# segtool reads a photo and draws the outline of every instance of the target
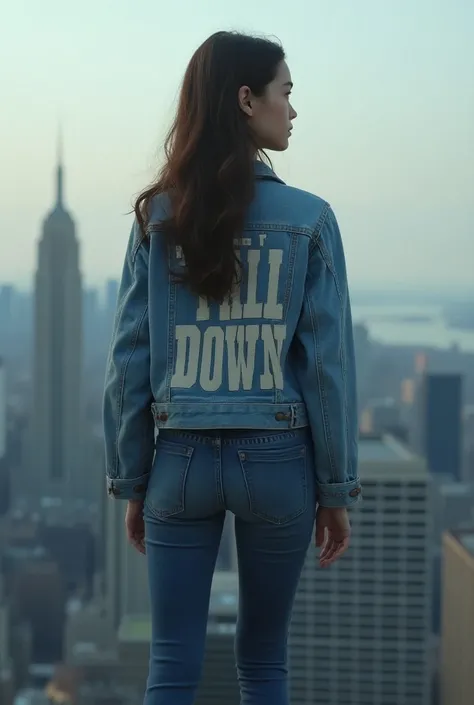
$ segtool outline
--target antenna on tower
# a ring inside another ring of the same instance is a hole
[[[57,145],[57,206],[62,208],[63,204],[63,134],[62,125],[60,122],[58,126]]]
[[[58,125],[57,142],[57,155],[58,165],[62,166],[63,160],[63,131],[62,124],[60,121]]]

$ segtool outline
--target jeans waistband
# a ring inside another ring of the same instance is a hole
[[[309,425],[305,404],[301,402],[288,403],[172,403],[155,403],[151,406],[156,427],[160,429],[164,428],[197,430],[214,429],[239,429],[272,430],[282,431],[286,429],[304,428]]]
[[[309,427],[290,430],[285,430],[281,431],[256,429],[255,430],[241,429],[160,429],[159,433],[159,437],[165,440],[186,441],[190,441],[202,444],[215,444],[216,440],[220,440],[223,445],[242,444],[252,444],[256,443],[263,444],[272,442],[285,441],[294,438],[296,442],[307,442],[309,433]]]

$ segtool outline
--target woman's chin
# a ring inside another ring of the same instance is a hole
[[[286,140],[281,140],[277,142],[275,141],[271,143],[268,143],[263,149],[276,152],[282,152],[287,150],[289,146],[289,139],[287,136]]]

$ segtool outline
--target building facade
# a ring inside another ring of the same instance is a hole
[[[107,611],[114,626],[118,629],[124,619],[129,619],[133,617],[148,618],[150,614],[150,607],[147,565],[145,556],[141,554],[129,544],[125,529],[125,518],[126,502],[108,498],[105,494],[105,479],[103,485],[104,496],[103,503],[106,520],[104,538],[104,595]]]
[[[10,505],[10,470],[7,455],[7,401],[5,365],[1,356],[0,359],[0,518],[7,513]]]
[[[421,425],[420,434],[421,448],[419,449],[427,461],[429,471],[435,475],[450,475],[457,481],[462,480],[462,436],[463,380],[461,374],[441,374],[429,373],[424,376],[420,388],[420,407],[421,417],[419,421]]]
[[[227,571],[216,571],[213,578],[207,629],[206,650],[201,681],[196,698],[196,705],[237,705],[241,702],[235,662],[234,645],[236,630],[238,598],[238,576],[236,572]]]
[[[447,532],[443,539],[444,564],[443,573],[442,647],[441,652],[441,688],[442,698],[441,705],[471,705],[473,698],[472,674],[474,673],[474,530],[456,532]]]
[[[360,471],[364,495],[363,501],[350,513],[354,533],[348,554],[328,570],[320,570],[314,548],[309,550],[296,599],[291,631],[290,651],[292,704],[299,705],[316,702],[323,705],[429,705],[432,672],[429,647],[431,642],[432,510],[430,478],[424,463],[393,438],[376,436],[360,440]]]
[[[66,506],[87,492],[87,483],[83,482],[82,451],[81,378],[82,362],[82,288],[79,264],[79,245],[74,221],[64,204],[64,173],[61,156],[59,155],[56,180],[56,203],[44,221],[38,248],[38,261],[35,279],[33,397],[30,444],[26,470],[27,480],[19,490],[29,495],[30,504],[42,497],[53,498]]]
[[[9,705],[12,703],[13,687],[13,665],[10,650],[10,621],[9,606],[4,598],[3,577],[0,572],[0,702]],[[0,558],[1,556],[1,544],[0,546]]]

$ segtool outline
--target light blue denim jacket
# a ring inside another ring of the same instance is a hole
[[[336,219],[328,203],[311,194],[288,186],[264,163],[256,161],[256,190],[241,238],[235,240],[243,267],[242,283],[230,302],[218,305],[196,297],[184,285],[173,282],[169,269],[184,266],[179,247],[166,252],[160,226],[171,207],[165,194],[154,199],[146,235],[134,222],[125,259],[106,375],[104,413],[108,494],[124,499],[143,499],[153,462],[156,432],[163,428],[186,429],[291,429],[310,425],[315,451],[315,467],[319,504],[326,506],[348,506],[359,500],[360,486],[357,469],[357,443],[358,431],[353,334],[343,246]]]

